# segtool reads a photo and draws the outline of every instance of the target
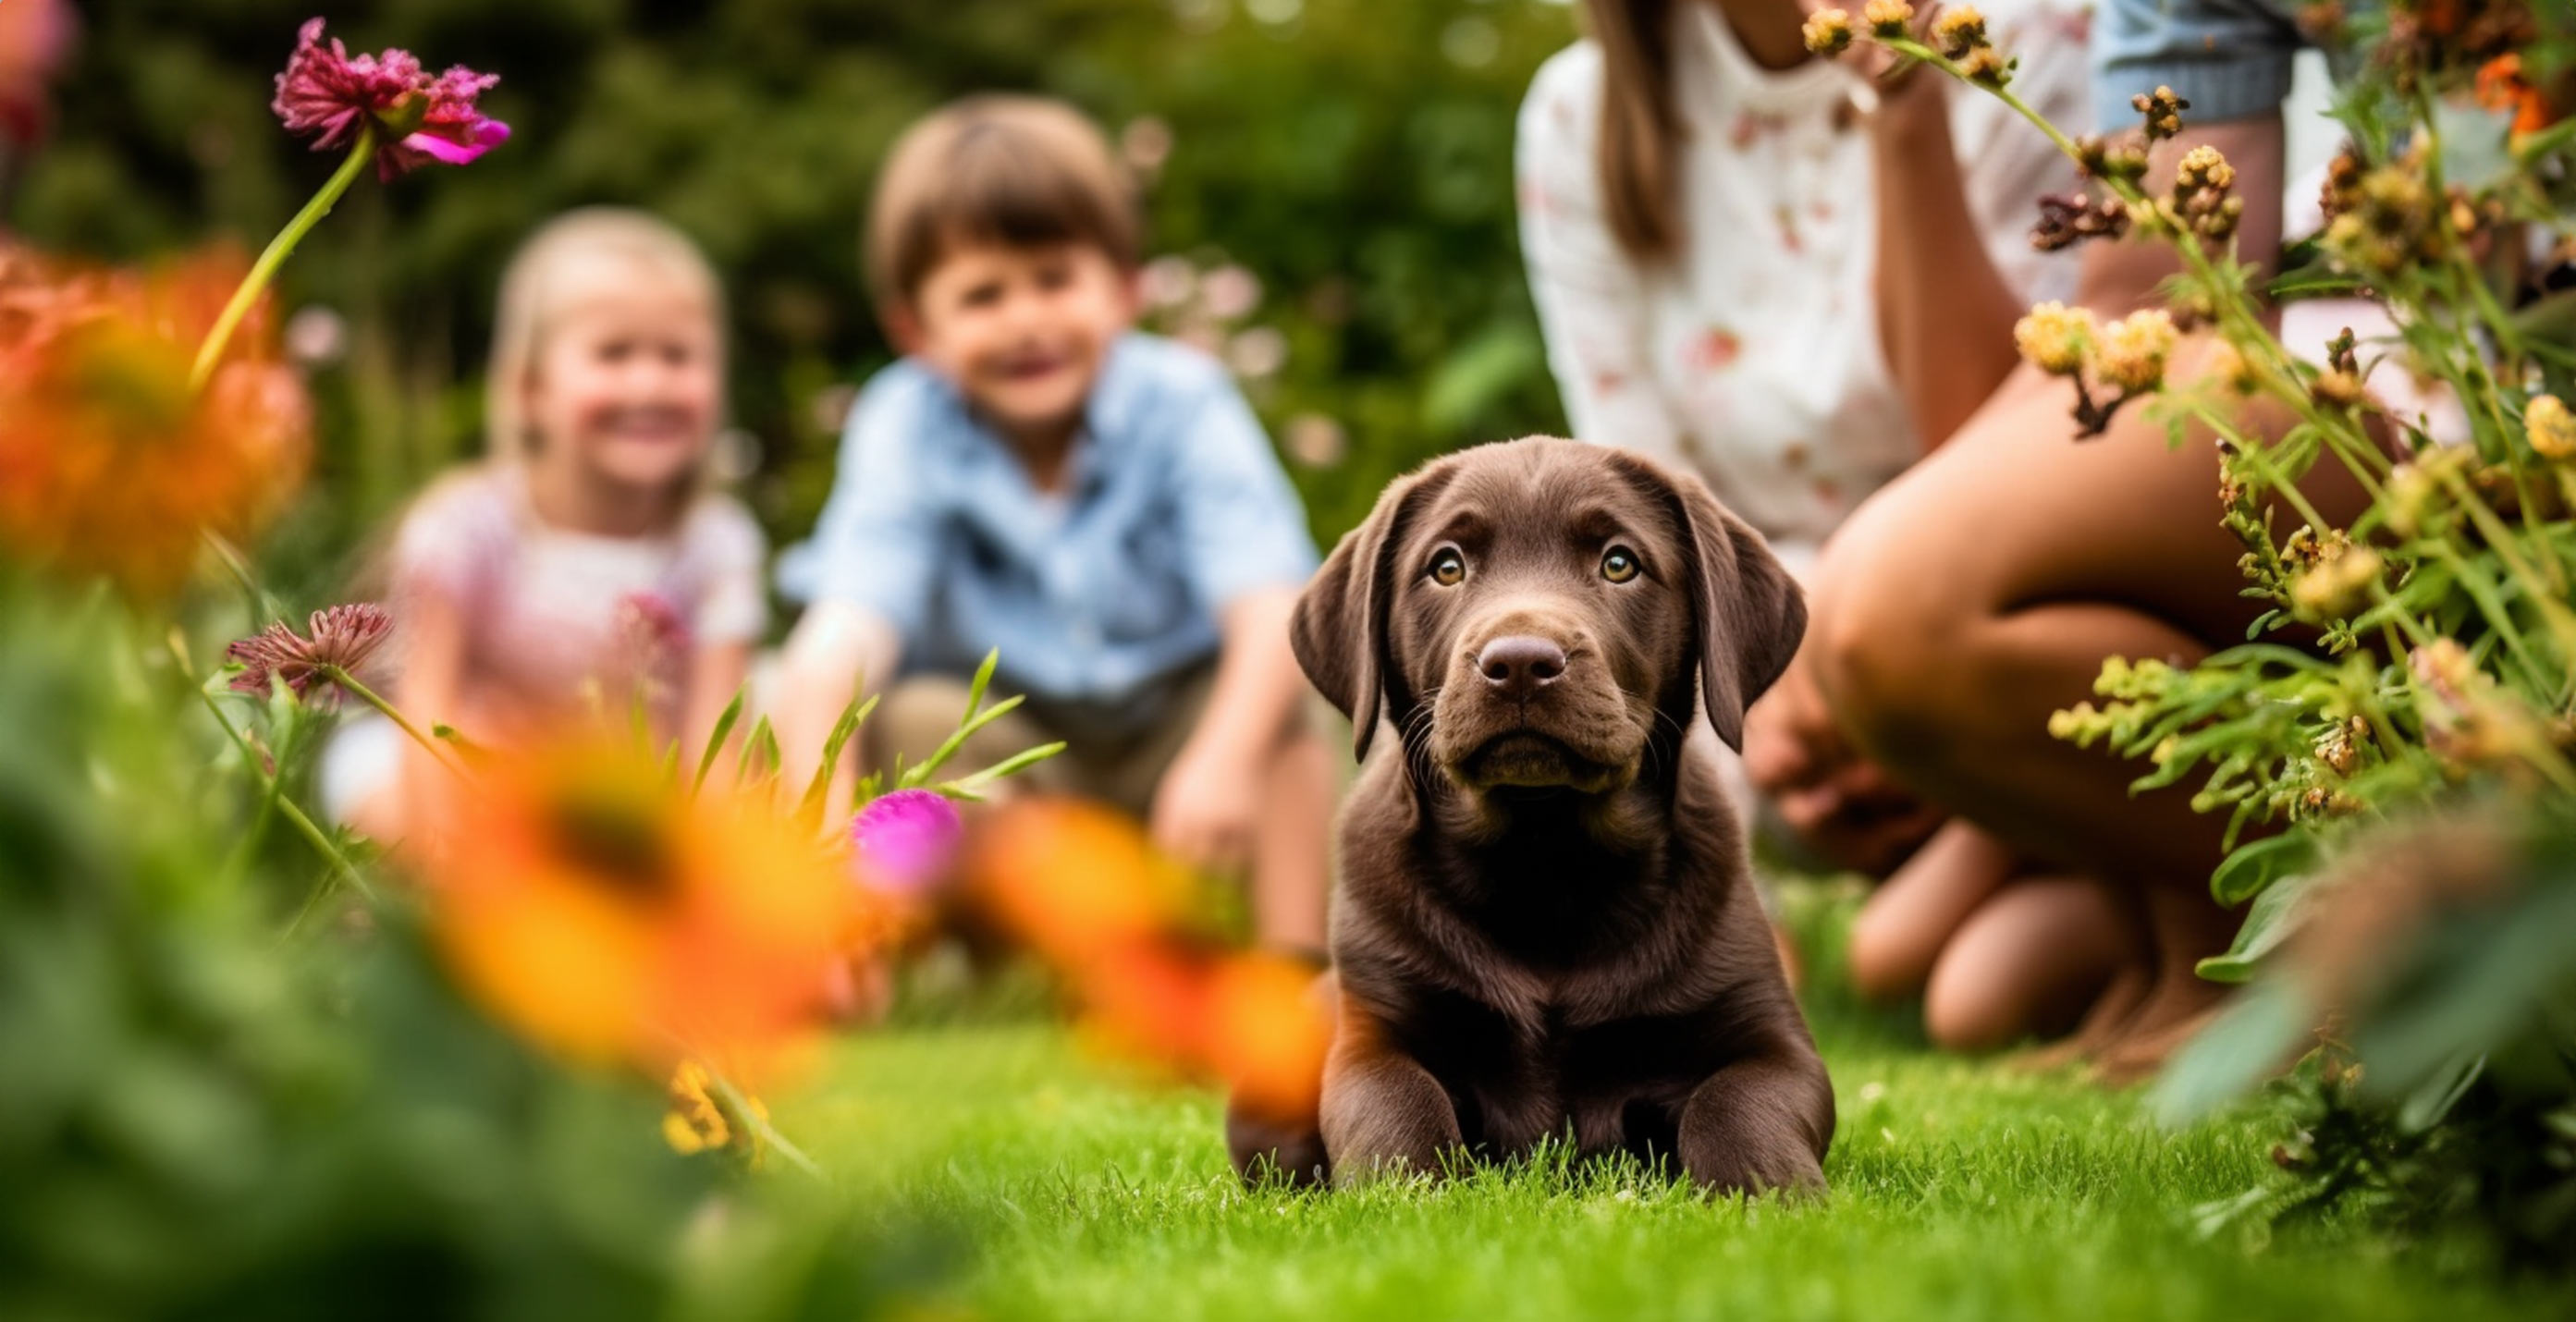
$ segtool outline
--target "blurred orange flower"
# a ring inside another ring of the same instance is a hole
[[[686,1054],[699,1056],[739,1079],[778,1066],[820,1021],[827,968],[842,954],[856,892],[833,845],[814,839],[763,798],[710,791],[692,800],[647,759],[621,750],[579,747],[532,754],[496,768],[462,808],[458,828],[433,856],[432,929],[462,985],[500,1019],[567,1057],[591,1063],[627,1063],[658,1073]]]
[[[2475,96],[2480,105],[2490,110],[2513,112],[2511,134],[2516,137],[2547,128],[2561,117],[2549,96],[2526,78],[2520,53],[2508,53],[2489,60],[2476,73]]]
[[[196,562],[203,532],[244,535],[273,511],[299,478],[306,456],[310,412],[299,382],[264,349],[238,349],[199,394],[188,387],[192,356],[242,269],[227,257],[199,256],[152,275],[67,269],[21,249],[0,247],[0,436],[0,548],[71,572],[105,574],[139,595],[166,595]],[[238,342],[263,347],[263,336]]]
[[[1178,924],[1194,882],[1186,870],[1162,857],[1133,823],[1109,808],[1067,799],[1025,799],[1003,806],[978,827],[966,872],[973,899],[1022,940],[1058,967],[1077,967],[1146,941]]]
[[[1215,951],[1189,931],[1183,917],[1191,883],[1188,873],[1158,854],[1139,827],[1111,810],[1070,801],[1023,800],[1001,808],[981,827],[968,872],[972,893],[989,913],[1066,977],[1084,1008],[1087,1029],[1111,1049],[1224,1082],[1241,1106],[1284,1117],[1312,1114],[1331,1030],[1315,991],[1316,972],[1299,961],[1264,953]]]

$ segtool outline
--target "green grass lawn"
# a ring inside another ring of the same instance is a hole
[[[2134,1096],[1926,1052],[1896,1021],[1852,1008],[1828,989],[1811,1011],[1836,1086],[1841,1124],[1827,1165],[1831,1198],[1813,1205],[1716,1203],[1635,1172],[1535,1164],[1440,1185],[1391,1185],[1325,1196],[1242,1192],[1227,1167],[1214,1094],[1154,1085],[1084,1054],[1065,1031],[1037,1024],[898,1029],[854,1040],[838,1051],[823,1083],[788,1106],[780,1120],[861,1199],[893,1217],[953,1229],[970,1248],[946,1294],[970,1314],[1011,1318],[1576,1318],[1581,1317],[2128,1318],[2576,1317],[2576,1293],[2558,1282],[2499,1277],[2470,1249],[2401,1244],[2347,1219],[2198,1232],[2191,1209],[2245,1190],[2262,1176],[2278,1123],[2252,1110],[2180,1133],[2157,1129]]]

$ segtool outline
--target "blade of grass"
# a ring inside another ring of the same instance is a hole
[[[720,715],[698,760],[694,776],[690,785],[690,793],[693,798],[698,794],[743,712],[747,694],[745,689],[738,688],[732,699]]]
[[[876,708],[880,695],[871,694],[862,701],[856,701],[845,707],[825,745],[821,759],[800,800],[796,815],[797,822],[808,830],[820,826],[833,778],[846,745]]]

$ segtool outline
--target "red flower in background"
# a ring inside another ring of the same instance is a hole
[[[234,690],[266,697],[275,682],[284,684],[299,700],[307,698],[313,688],[326,682],[321,669],[327,666],[354,675],[390,636],[393,620],[381,606],[359,603],[338,605],[311,613],[307,636],[299,636],[283,621],[275,622],[259,634],[233,642],[226,649],[227,660],[239,663],[245,668],[229,685]]]
[[[372,126],[377,136],[375,158],[380,179],[389,180],[429,162],[466,165],[510,137],[509,126],[478,111],[478,95],[496,85],[499,77],[456,66],[433,78],[410,52],[391,48],[379,55],[350,56],[339,39],[323,42],[324,21],[318,17],[305,23],[285,71],[278,76],[272,109],[291,132],[311,135],[317,151],[353,144],[363,127]]]

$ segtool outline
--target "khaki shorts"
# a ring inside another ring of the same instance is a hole
[[[1141,725],[1114,724],[1076,705],[1030,701],[979,729],[939,771],[940,780],[967,775],[1032,747],[1061,740],[1066,750],[1015,775],[1013,781],[1031,790],[1101,799],[1142,819],[1147,816],[1163,776],[1198,725],[1214,682],[1213,661],[1185,672],[1173,682],[1157,711]],[[908,767],[932,753],[956,731],[965,712],[970,686],[965,677],[931,674],[905,678],[888,691],[860,733],[862,767],[869,771],[889,771],[898,752]],[[986,704],[1002,701],[1009,694],[991,689]]]

